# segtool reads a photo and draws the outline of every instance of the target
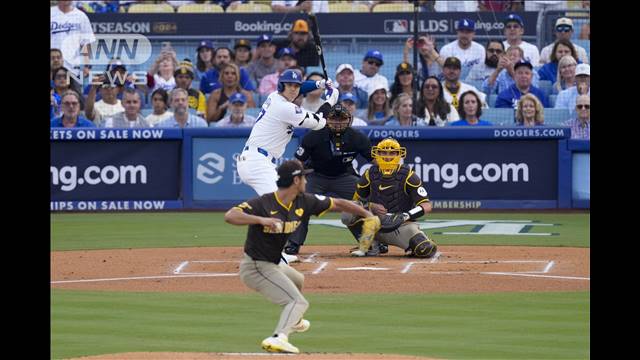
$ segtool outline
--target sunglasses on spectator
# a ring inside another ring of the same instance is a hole
[[[564,25],[556,28],[556,31],[559,32],[568,32],[572,31],[572,27],[565,25]]]
[[[579,104],[575,106],[577,107],[575,108],[580,109],[590,109],[590,105],[588,104]]]
[[[490,48],[486,50],[489,51],[487,52],[499,54],[503,53],[503,50],[501,49],[494,49]]]
[[[381,63],[373,60],[369,60],[367,61],[369,65],[374,65],[378,67],[382,66],[381,65]]]

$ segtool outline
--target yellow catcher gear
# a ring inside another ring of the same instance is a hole
[[[399,168],[401,159],[406,157],[406,147],[401,147],[398,141],[392,138],[386,138],[378,143],[377,145],[372,147],[371,154],[376,161],[383,175],[391,175]]]

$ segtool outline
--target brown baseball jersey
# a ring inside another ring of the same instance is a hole
[[[360,179],[357,184],[356,194],[354,196],[354,200],[365,199],[371,202],[381,204],[391,213],[402,212],[406,212],[424,202],[428,202],[429,200],[427,192],[422,183],[421,179],[406,165],[402,165],[390,176],[383,176],[376,164],[365,171],[364,175]]]
[[[245,253],[255,260],[267,261],[278,264],[281,258],[281,253],[289,237],[298,227],[303,219],[308,219],[312,215],[321,216],[332,207],[333,199],[325,196],[306,193],[301,193],[289,204],[282,203],[275,192],[262,195],[233,207],[248,214],[263,217],[271,217],[280,219],[283,223],[282,232],[276,233],[269,227],[256,224],[249,226],[244,249]]]

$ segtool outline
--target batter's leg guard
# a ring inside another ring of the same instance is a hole
[[[435,255],[437,251],[437,244],[430,239],[423,233],[418,233],[409,240],[409,248],[405,250],[408,252],[407,256],[412,256],[422,258],[429,258]]]

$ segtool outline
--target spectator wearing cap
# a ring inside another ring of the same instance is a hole
[[[230,96],[237,92],[244,94],[247,99],[247,103],[248,107],[255,107],[252,93],[242,88],[239,81],[240,77],[240,69],[235,63],[225,63],[221,69],[219,80],[221,87],[213,91],[209,97],[207,104],[207,113],[206,118],[207,122],[217,122],[225,116],[227,110],[231,105],[228,100]]]
[[[554,108],[560,108],[569,109],[572,117],[576,115],[576,100],[579,95],[590,95],[590,64],[580,64],[576,66],[576,72],[575,79],[576,85],[560,92],[559,91]]]
[[[205,76],[201,77],[200,90],[205,94],[209,94],[213,91],[220,88],[223,85],[219,82],[221,69],[228,64],[233,62],[235,58],[232,50],[225,47],[219,47],[214,54],[214,67],[205,73]],[[244,90],[251,91],[255,91],[256,87],[251,81],[248,71],[243,68],[239,68],[240,72],[240,77],[239,82]]]
[[[277,90],[277,84],[281,73],[286,69],[292,68],[297,66],[297,60],[290,48],[281,48],[277,55],[276,68],[276,72],[272,74],[266,75],[262,78],[258,89],[258,93],[262,95],[268,95]]]
[[[392,108],[393,116],[389,118],[384,125],[387,126],[394,126],[398,127],[403,126],[427,126],[426,122],[423,119],[413,115],[413,98],[408,94],[402,93],[397,96],[392,104]]]
[[[190,113],[188,109],[188,94],[186,90],[179,88],[177,88],[170,92],[170,102],[173,112],[173,116],[157,124],[156,127],[163,128],[202,128],[207,127],[207,122],[203,119]]]
[[[109,61],[104,74],[107,75],[107,79],[114,81],[118,85],[123,85],[123,88],[137,88],[144,95],[148,87],[145,85],[134,85],[135,78],[133,74],[129,74],[125,65],[119,58],[115,58]],[[87,84],[84,89],[84,95],[87,97],[91,88],[91,84]],[[101,101],[101,93],[97,92],[95,101]],[[122,100],[123,92],[119,91],[117,95],[118,99]]]
[[[309,26],[306,20],[300,19],[295,21],[291,30],[287,38],[279,41],[274,41],[278,51],[282,48],[288,47],[292,49],[297,60],[298,65],[305,68],[311,66],[319,66],[319,57],[316,51],[315,45],[309,32]]]
[[[231,103],[229,114],[216,123],[212,123],[208,126],[223,127],[252,127],[256,121],[255,117],[245,114],[247,106],[246,107],[247,100],[246,96],[240,92],[232,94],[229,98],[230,105]]]
[[[429,35],[422,35],[418,38],[418,42],[415,46],[418,50],[418,56],[417,73],[419,82],[422,82],[430,76],[436,76],[442,79],[442,63],[445,59],[441,57],[435,44],[435,39]],[[411,64],[412,54],[414,43],[413,37],[409,37],[405,43],[403,50],[403,62]]]
[[[574,33],[573,21],[569,18],[563,17],[557,20],[555,24],[555,31],[556,41],[563,40],[570,41]],[[556,42],[548,45],[541,50],[540,55],[540,65],[543,65],[551,61],[551,54],[553,53],[553,49]],[[572,43],[577,55],[577,58],[583,63],[589,63],[586,50],[582,47],[574,43]]]
[[[214,58],[213,56],[215,49],[212,42],[209,40],[201,40],[197,48],[197,57],[195,73],[196,78],[200,79],[204,76],[206,72],[214,68]]]
[[[514,74],[515,84],[498,94],[495,106],[497,108],[517,108],[518,100],[524,95],[530,93],[537,97],[545,107],[549,107],[548,99],[544,94],[542,90],[532,85],[533,71],[533,67],[529,61],[523,60],[514,65]]]
[[[368,104],[368,99],[367,92],[354,84],[355,76],[355,70],[351,64],[345,63],[347,64],[340,64],[336,69],[336,75],[337,87],[341,95],[342,94],[348,92],[353,94],[355,97],[355,104],[357,109],[366,109]]]
[[[481,102],[483,107],[486,107],[486,100],[485,102],[486,95],[473,86],[460,81],[461,67],[461,63],[459,59],[455,57],[449,57],[445,60],[443,68],[444,80],[443,82],[444,98],[449,104],[455,108],[458,108],[460,94],[469,91],[474,91],[482,101]]]
[[[558,63],[561,58],[568,55],[573,57],[577,62],[578,60],[577,55],[575,49],[570,41],[566,40],[557,40],[554,45],[551,56],[551,61],[541,67],[538,71],[541,80],[551,81],[551,83],[555,83],[557,79],[558,67]]]
[[[482,111],[482,101],[478,95],[478,94],[473,91],[466,91],[461,95],[457,111],[460,117],[460,120],[450,123],[449,126],[494,126],[491,122],[481,119]]]
[[[263,34],[258,38],[257,43],[256,58],[247,68],[251,79],[258,87],[265,76],[271,74],[278,72],[278,65],[275,56],[276,46],[273,44],[271,35]]]
[[[416,108],[418,117],[424,118],[426,124],[430,126],[444,126],[452,122],[459,120],[459,116],[455,107],[451,106],[444,98],[444,92],[442,84],[436,76],[430,76],[423,82],[418,102]]]
[[[506,39],[503,43],[504,47],[508,49],[511,46],[518,46],[522,48],[524,53],[524,59],[533,64],[538,64],[540,60],[539,50],[537,46],[522,40],[522,36],[524,35],[524,21],[518,14],[509,14],[504,20],[504,32]]]
[[[328,1],[326,0],[301,0],[303,1],[295,0],[272,0],[271,5],[272,11],[276,13],[299,13],[301,12],[317,14],[322,12],[327,13],[329,12]]]
[[[514,65],[519,63],[523,59],[524,53],[522,49],[518,46],[512,46],[507,49],[506,55],[500,58],[497,68],[488,78],[483,81],[482,87],[482,91],[488,94],[497,94],[509,88],[515,83],[514,76],[515,74]],[[533,71],[532,84],[537,87],[540,79],[537,71]]]
[[[321,87],[317,89],[303,94],[304,98],[302,102],[301,107],[310,112],[316,112],[325,101],[321,98],[324,91]],[[306,76],[306,81],[320,81],[324,79],[326,80],[322,74],[318,72],[312,72]]]
[[[235,59],[234,61],[239,67],[243,68],[247,68],[251,62],[252,59],[251,46],[249,41],[245,39],[239,39],[234,46]]]
[[[365,55],[363,60],[361,69],[355,72],[354,77],[355,85],[369,93],[374,84],[376,85],[381,84],[385,86],[385,89],[389,90],[389,83],[387,78],[379,73],[381,66],[384,66],[383,56],[381,52],[377,50],[369,50]]]
[[[62,115],[51,120],[50,125],[51,128],[62,128],[95,127],[95,125],[90,121],[82,117],[80,107],[80,95],[76,92],[72,90],[67,90],[61,95]]]
[[[445,59],[452,56],[456,57],[460,60],[462,67],[461,77],[466,78],[470,70],[474,65],[483,63],[485,60],[485,50],[483,46],[473,40],[475,33],[475,23],[472,19],[464,18],[457,22],[457,40],[443,46],[440,52],[440,59]]]
[[[125,88],[123,91],[123,97],[122,101],[125,111],[118,113],[111,117],[105,119],[100,126],[107,128],[147,128],[152,127],[141,114],[140,111],[142,102],[140,94],[131,88]]]
[[[368,104],[367,109],[363,116],[369,125],[384,125],[387,120],[393,115],[390,105],[387,88],[384,83],[375,83],[369,88],[368,95]]]
[[[189,59],[186,59],[181,62],[174,75],[176,83],[176,87],[184,89],[188,92],[188,102],[189,108],[194,110],[198,116],[202,117],[206,116],[207,100],[204,94],[200,91],[191,87],[195,75],[194,72],[193,65]]]
[[[476,81],[483,81],[489,78],[496,70],[500,59],[504,55],[505,51],[504,46],[501,41],[495,40],[488,40],[485,51],[486,56],[484,62],[474,65],[469,72],[465,79],[467,82]]]
[[[353,93],[349,92],[342,92],[340,89],[340,96],[338,100],[353,116],[352,126],[368,126],[367,122],[359,117],[356,116],[357,109],[356,106],[358,99]]]
[[[168,93],[163,89],[156,89],[152,94],[151,98],[152,102],[152,106],[153,112],[144,119],[152,126],[154,126],[159,123],[173,116],[172,112],[168,111],[169,107]]]
[[[516,126],[532,127],[539,126],[544,126],[544,110],[543,106],[537,97],[531,94],[525,94],[519,99],[515,113]]]
[[[391,94],[390,99],[390,103],[393,104],[395,99],[399,94],[403,93],[407,94],[413,98],[414,88],[417,84],[417,80],[414,74],[413,69],[409,63],[402,62],[396,67],[396,72],[394,77],[394,81],[391,86],[390,92]]]
[[[580,95],[576,98],[576,102],[575,109],[576,115],[571,119],[567,121],[564,125],[571,127],[571,138],[573,139],[590,140],[590,96],[586,95]]]
[[[118,113],[122,112],[126,109],[122,106],[121,100],[117,98],[118,93],[123,89],[123,85],[121,85],[117,82],[110,79],[104,74],[96,77],[92,80],[91,87],[85,105],[85,115],[87,119],[91,120],[99,127],[103,126],[103,122],[108,118],[112,117]],[[101,100],[95,101],[98,86],[100,89]]]

